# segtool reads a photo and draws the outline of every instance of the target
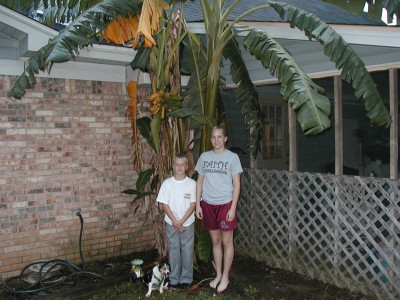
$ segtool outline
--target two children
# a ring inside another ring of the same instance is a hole
[[[236,209],[240,191],[240,174],[243,172],[238,155],[225,148],[227,136],[223,127],[213,127],[211,134],[211,139],[213,150],[205,152],[200,156],[195,169],[199,174],[197,182],[187,177],[185,172],[188,168],[188,159],[183,155],[177,155],[173,161],[173,167],[174,175],[163,182],[157,200],[162,204],[165,214],[166,232],[169,248],[169,258],[171,267],[170,282],[172,286],[190,287],[193,279],[193,259],[195,210],[198,218],[202,220],[203,228],[209,231],[213,245],[213,255],[217,275],[209,284],[220,293],[227,289],[229,282],[229,275],[234,255],[233,232],[237,227]]]

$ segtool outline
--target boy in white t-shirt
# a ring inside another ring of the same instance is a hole
[[[162,207],[165,213],[166,233],[169,249],[169,262],[171,266],[171,271],[169,281],[171,287],[189,288],[193,280],[194,223],[195,219],[194,213],[196,205],[196,181],[186,176],[186,172],[188,168],[188,160],[185,154],[177,154],[173,160],[173,176],[165,180],[162,184],[156,201],[162,203]]]

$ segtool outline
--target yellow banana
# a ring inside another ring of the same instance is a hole
[[[162,91],[159,91],[153,94],[146,99],[150,102],[154,102],[159,103],[164,96],[164,91],[160,90]]]
[[[161,111],[161,119],[164,119],[165,117],[165,106],[162,106]]]
[[[160,108],[160,106],[156,105],[152,106],[150,109],[151,113],[153,116],[157,114],[159,112]]]
[[[159,98],[160,98],[159,94],[157,93],[155,93],[153,94],[146,99],[150,102],[153,102],[157,100]]]

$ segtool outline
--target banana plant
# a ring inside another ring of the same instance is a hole
[[[198,0],[203,13],[207,39],[205,48],[206,72],[206,77],[196,77],[200,83],[190,82],[198,86],[205,85],[204,93],[199,93],[200,97],[190,98],[194,102],[199,102],[200,114],[206,116],[211,124],[206,124],[201,141],[200,152],[210,148],[209,135],[209,127],[216,121],[217,105],[221,83],[219,75],[220,64],[223,53],[230,46],[229,42],[236,37],[235,25],[248,15],[257,10],[274,8],[282,18],[290,16],[291,27],[298,27],[308,34],[310,29],[305,27],[304,18],[316,29],[309,36],[320,41],[325,46],[325,52],[336,64],[342,71],[342,78],[351,83],[356,90],[357,97],[364,97],[368,115],[373,125],[381,125],[388,126],[390,118],[374,85],[369,76],[361,76],[368,73],[356,53],[340,37],[333,29],[314,16],[302,10],[284,3],[268,1],[263,5],[252,9],[244,13],[232,22],[228,22],[228,18],[235,7],[240,4],[241,0],[235,0],[226,8],[226,1],[220,1]],[[28,62],[27,68],[17,81],[11,92],[12,97],[21,98],[26,88],[31,87],[35,82],[35,77],[40,70],[50,71],[51,65],[56,62],[61,62],[71,59],[79,54],[80,49],[89,45],[99,36],[99,32],[105,29],[107,24],[121,17],[127,17],[137,15],[141,8],[142,1],[128,0],[107,0],[102,2],[79,1],[83,12],[70,23],[68,27],[35,54]],[[315,134],[321,132],[330,126],[328,119],[330,112],[327,108],[329,99],[325,97],[322,90],[310,81],[287,52],[273,39],[268,39],[263,42],[274,46],[268,48],[269,52],[276,55],[264,55],[263,64],[272,74],[276,75],[285,91],[284,98],[294,110],[298,112],[297,117],[305,134]],[[285,61],[284,68],[276,68],[276,63],[282,57]],[[162,29],[144,35],[146,39],[150,35],[163,35]],[[160,68],[161,64],[155,67],[155,74],[160,80]],[[323,39],[327,34],[334,39],[335,43]],[[341,45],[343,51],[332,51],[336,45]],[[154,122],[154,134],[160,122],[158,118]],[[248,45],[255,36],[252,32],[248,36]],[[304,80],[293,80],[293,74],[304,78]],[[86,5],[97,2],[96,4],[83,11]],[[356,78],[351,74],[356,63]],[[324,29],[318,34],[318,23]],[[258,149],[254,145],[257,141],[253,140],[252,149]],[[191,76],[197,76],[202,73],[193,72]],[[169,1],[173,3],[186,1]],[[71,5],[74,1],[66,1]],[[136,34],[136,44],[139,38]],[[254,119],[254,124],[260,124]],[[165,10],[165,6],[158,9]],[[161,18],[166,18],[164,13]],[[255,55],[257,59],[261,55]],[[9,1],[0,0],[4,3]],[[252,91],[248,94],[253,96]],[[389,8],[390,4],[385,2]],[[253,116],[258,118],[259,114]]]

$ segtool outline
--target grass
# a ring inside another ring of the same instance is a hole
[[[218,294],[214,293],[208,289],[199,288],[194,290],[166,290],[161,294],[157,291],[153,291],[149,299],[145,297],[147,290],[146,286],[141,282],[126,282],[112,288],[101,294],[91,297],[90,300],[108,300],[112,299],[115,300],[148,299],[157,300],[161,299],[166,300],[182,300],[186,299],[201,300],[213,299],[226,300],[242,300],[255,299],[254,297],[256,292],[254,288],[250,286],[247,290],[246,288],[244,296],[228,294]]]

